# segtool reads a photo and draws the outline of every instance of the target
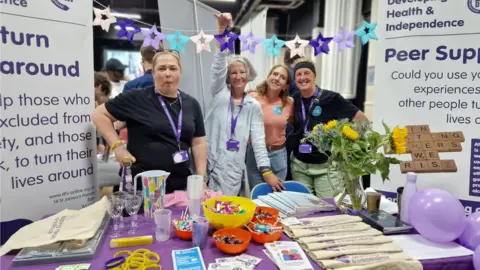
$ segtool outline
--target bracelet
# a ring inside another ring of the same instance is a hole
[[[127,257],[129,257],[131,254],[131,252],[127,250],[123,250],[125,251],[121,251],[114,254],[114,258],[122,256]]]
[[[138,262],[134,261],[129,261],[127,267],[128,265],[128,269],[132,270],[137,269],[143,269],[143,263]]]
[[[147,249],[138,249],[134,251],[133,254],[137,254],[138,253],[143,254],[150,253],[151,251]]]
[[[160,261],[160,257],[157,253],[151,252],[147,252],[143,255],[145,256],[147,260],[157,263]]]
[[[152,264],[150,265],[144,265],[144,268],[142,269],[147,270],[151,270],[155,269],[162,270],[162,267],[160,265],[156,264]]]
[[[117,267],[121,265],[125,262],[125,257],[121,256],[122,257],[117,257],[107,261],[105,264],[105,268],[108,269],[112,269]]]
[[[270,170],[268,171],[262,172],[262,176],[264,177],[268,175],[274,173]]]
[[[110,147],[112,151],[113,150],[117,147],[121,145],[123,145],[123,141],[121,140],[116,141],[114,144],[113,143]]]

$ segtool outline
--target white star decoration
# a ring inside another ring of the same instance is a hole
[[[112,16],[109,6],[103,10],[97,8],[93,8],[95,14],[95,18],[92,25],[96,26],[100,25],[103,30],[107,32],[109,31],[110,25],[111,24],[116,23],[116,18]],[[106,19],[101,18],[105,15]]]
[[[197,54],[204,50],[210,52],[211,52],[210,42],[214,39],[214,36],[212,35],[207,35],[203,32],[203,28],[198,35],[190,37],[191,41],[195,43],[196,44]],[[203,43],[202,41],[203,38]]]
[[[295,39],[288,41],[285,44],[291,51],[290,57],[293,57],[297,55],[301,57],[305,57],[305,48],[309,43],[309,41],[300,39],[300,38],[297,33]]]

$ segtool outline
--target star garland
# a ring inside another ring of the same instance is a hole
[[[203,51],[212,52],[210,44],[214,39],[219,42],[220,51],[228,50],[234,52],[236,38],[242,42],[240,48],[242,52],[248,51],[252,54],[256,53],[256,48],[259,44],[263,44],[266,50],[266,56],[280,57],[281,48],[285,46],[289,48],[291,57],[298,56],[303,57],[306,55],[305,50],[307,46],[311,46],[314,50],[314,55],[325,54],[329,54],[331,41],[337,44],[339,53],[346,49],[355,47],[354,37],[358,35],[363,45],[367,44],[370,40],[379,40],[375,32],[377,24],[372,22],[362,21],[362,25],[354,31],[348,31],[341,27],[337,35],[333,37],[324,37],[321,33],[315,38],[311,40],[302,40],[297,33],[295,38],[287,41],[281,40],[274,34],[271,38],[267,39],[256,37],[252,32],[242,35],[235,34],[226,29],[222,33],[214,35],[207,35],[203,29],[198,34],[189,37],[180,34],[180,30],[176,30],[174,34],[166,35],[158,31],[157,25],[153,25],[150,29],[141,28],[135,24],[135,21],[130,19],[122,20],[118,20],[112,15],[110,7],[103,7],[105,9],[93,8],[95,17],[92,23],[95,26],[100,26],[104,31],[109,32],[111,24],[116,24],[120,28],[116,34],[117,37],[121,38],[125,37],[129,42],[133,42],[134,36],[141,32],[144,36],[142,47],[151,46],[158,50],[161,42],[166,39],[170,42],[170,49],[176,50],[182,54],[185,49],[185,45],[190,41],[195,43],[197,54]],[[144,22],[136,21],[140,23],[145,24]]]

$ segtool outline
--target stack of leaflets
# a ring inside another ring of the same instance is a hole
[[[280,192],[276,192],[261,196],[254,200],[257,205],[271,207],[279,210],[279,214],[281,218],[289,217],[294,216],[304,216],[313,213],[317,212],[330,211],[335,211],[335,206],[330,204],[315,196],[311,194],[295,192],[291,191],[284,191]]]
[[[304,252],[297,242],[289,241],[278,241],[271,243],[265,243],[266,250],[264,250],[265,254],[275,263],[280,270],[312,270],[314,269],[305,253]]]
[[[251,270],[263,260],[257,257],[245,254],[240,255],[235,257],[215,258],[215,263],[210,263],[207,270]]]

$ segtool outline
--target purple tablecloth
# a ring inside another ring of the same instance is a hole
[[[121,250],[129,250],[133,251],[140,248],[146,248],[158,253],[162,257],[160,261],[163,269],[173,270],[172,257],[172,250],[186,249],[192,247],[192,243],[188,241],[184,241],[177,238],[172,230],[172,237],[167,241],[146,246],[115,249],[111,249],[109,246],[110,237],[108,237],[113,227],[109,227],[106,232],[103,242],[91,264],[90,269],[98,270],[103,269],[105,262],[111,258],[117,252]],[[425,270],[441,269],[445,270],[449,269],[454,270],[473,270],[472,256],[465,256],[453,258],[421,261]],[[1,257],[0,269],[7,269],[52,270],[61,265],[80,263],[89,263],[88,261],[54,264],[40,265],[25,267],[12,267],[12,261],[14,256],[7,255]],[[275,265],[263,252],[264,246],[256,243],[252,241],[245,253],[262,259],[261,263],[255,269],[278,269]],[[229,257],[229,255],[224,254],[216,248],[210,236],[207,245],[202,251],[205,264],[207,268],[209,263],[215,262],[215,258]],[[145,235],[154,235],[154,226],[152,221],[146,221],[143,217],[139,215],[139,221],[142,223],[139,230],[136,235],[140,236]],[[172,208],[172,218],[180,217],[181,211],[185,208]],[[333,212],[329,213],[321,213],[314,216],[325,216],[338,214],[338,212]],[[314,269],[321,269],[318,265],[311,260]],[[126,232],[122,232],[122,237],[130,237]],[[289,238],[283,235],[281,240],[289,241]]]

